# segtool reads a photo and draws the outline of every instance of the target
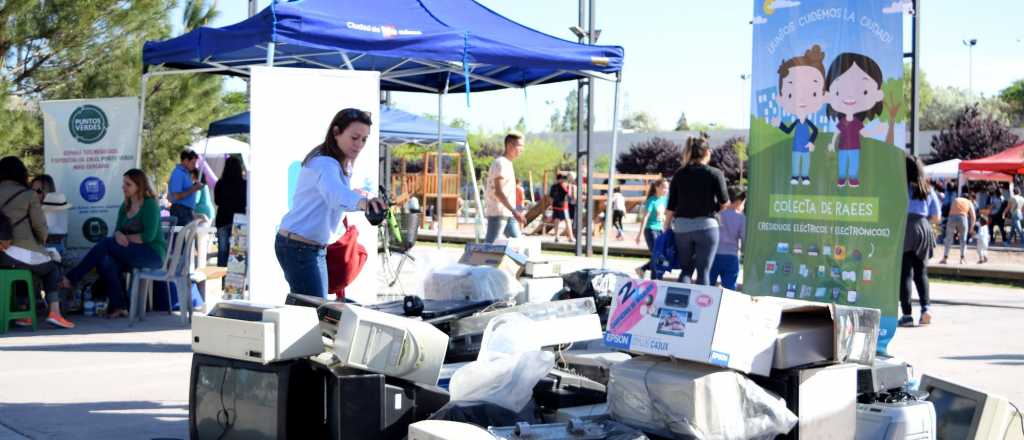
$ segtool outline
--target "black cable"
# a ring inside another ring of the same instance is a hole
[[[221,408],[217,413],[216,418],[218,425],[222,426],[222,431],[217,440],[222,440],[227,434],[233,426],[234,423],[231,419],[232,412],[236,412],[234,408],[230,409],[227,409],[224,399],[224,389],[226,382],[227,375],[229,367],[225,366],[219,393]],[[224,421],[222,423],[221,419],[222,413],[224,417]],[[236,400],[237,398],[237,389],[236,391]]]
[[[1024,434],[1024,413],[1022,413],[1020,409],[1012,402],[1008,401],[1009,404],[1013,407],[1017,414],[1021,424],[1021,430],[1023,436]]]

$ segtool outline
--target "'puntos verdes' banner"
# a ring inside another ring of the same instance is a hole
[[[904,160],[905,124],[910,110],[902,91],[903,74],[902,17],[910,8],[901,1],[855,0],[756,0],[754,5],[750,151],[750,189],[747,207],[747,240],[744,246],[744,291],[749,294],[777,296],[881,309],[883,315],[878,350],[884,351],[897,325],[898,291],[907,200]]]

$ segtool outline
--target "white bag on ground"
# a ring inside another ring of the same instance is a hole
[[[473,266],[461,264],[454,264],[435,269],[428,273],[424,279],[423,294],[424,299],[443,300],[473,300],[477,301],[490,300],[502,301],[519,295],[525,288],[513,277],[505,271],[489,266]]]
[[[697,363],[645,356],[631,359],[611,366],[608,387],[608,409],[612,418],[645,431],[668,437],[715,440],[771,439],[780,434],[788,433],[797,423],[797,417],[787,408],[784,400],[765,390],[740,373],[734,371]]]
[[[509,313],[492,319],[485,330],[478,359],[455,372],[451,379],[449,387],[452,401],[486,401],[517,412],[527,405],[533,394],[533,389],[541,378],[548,374],[554,365],[554,353],[539,350],[540,346],[532,332],[532,320],[518,313]]]

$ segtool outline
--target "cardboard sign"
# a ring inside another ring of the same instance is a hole
[[[768,303],[740,293],[721,288],[650,280],[623,279],[617,284],[604,340],[607,346],[628,351],[682,359],[729,368],[752,374],[769,375],[782,308],[776,303]]]

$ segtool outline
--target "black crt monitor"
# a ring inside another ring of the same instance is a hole
[[[253,440],[323,438],[323,382],[305,360],[279,362],[266,365],[199,354],[193,354],[189,399],[189,431],[191,440],[223,440],[238,439]]]
[[[928,394],[926,400],[933,404],[936,414],[936,440],[1016,440],[1024,438],[1024,427],[1021,423],[1021,414],[1010,404],[1007,399],[932,376],[922,375],[919,390]]]

